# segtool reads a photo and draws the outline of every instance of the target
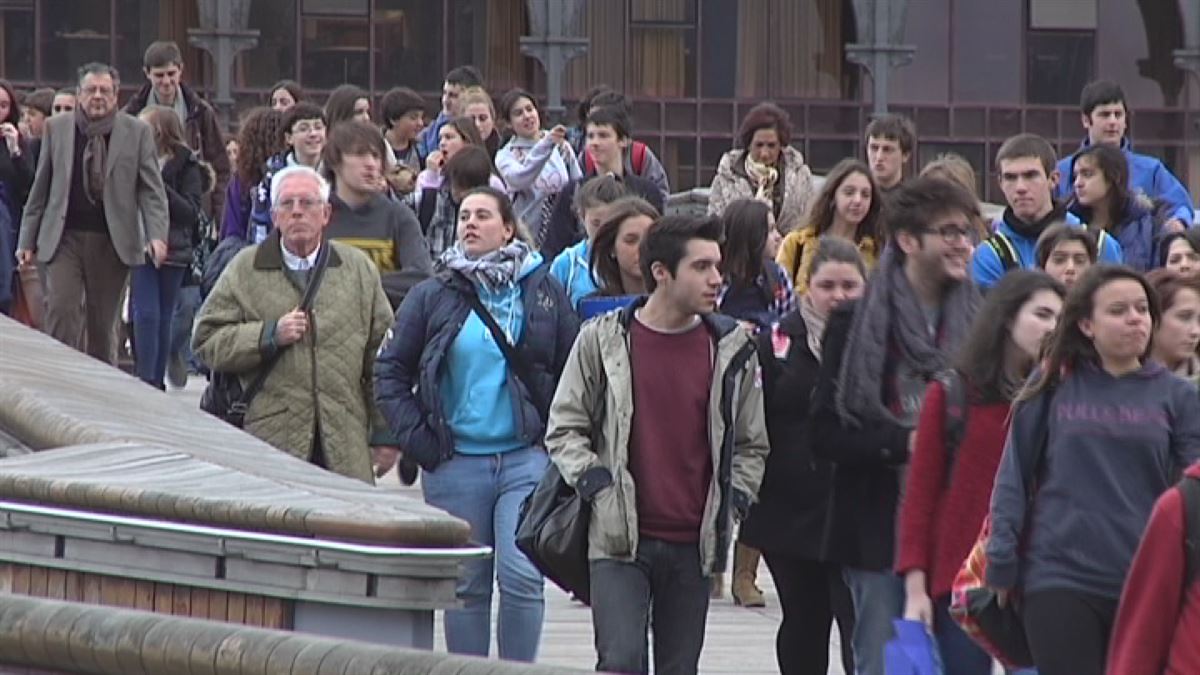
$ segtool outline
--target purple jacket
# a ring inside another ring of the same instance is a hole
[[[250,213],[248,207],[248,200],[243,199],[243,192],[240,178],[236,173],[230,178],[226,189],[224,209],[220,234],[221,240],[234,236],[245,239]]]

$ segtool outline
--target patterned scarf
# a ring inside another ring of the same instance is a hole
[[[774,192],[779,176],[778,168],[756,161],[748,151],[745,156],[745,167],[747,175],[756,186],[756,193],[754,198],[774,206]]]
[[[432,260],[438,260],[443,253],[454,246],[458,215],[458,208],[447,185],[437,191],[434,211],[427,230],[426,237]],[[429,199],[430,195],[426,194],[424,198]]]
[[[490,293],[495,293],[504,288],[515,284],[519,275],[532,251],[529,245],[515,238],[512,242],[479,258],[473,259],[467,256],[460,242],[445,251],[438,262],[439,268],[454,271],[463,275],[474,284],[483,288]]]
[[[87,196],[94,205],[102,204],[106,173],[108,136],[112,134],[116,113],[115,109],[105,116],[94,119],[89,118],[80,106],[75,109],[75,126],[88,139],[82,155],[83,185]]]
[[[871,420],[897,420],[896,416],[885,406],[882,398],[884,373],[886,369],[890,342],[895,341],[898,357],[905,360],[912,369],[928,380],[948,366],[948,356],[956,352],[964,340],[981,301],[980,293],[969,280],[955,285],[943,296],[939,329],[932,336],[926,321],[926,312],[904,272],[904,263],[893,240],[885,249],[864,297],[858,302],[844,349],[845,357],[841,365],[835,403],[839,415],[843,420],[860,425]]]

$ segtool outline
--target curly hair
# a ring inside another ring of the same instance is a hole
[[[262,180],[266,163],[269,158],[283,151],[285,146],[284,141],[283,113],[266,106],[260,106],[249,110],[242,119],[237,140],[239,149],[236,171],[237,175],[243,186],[257,185]]]
[[[762,129],[774,129],[778,134],[780,145],[785,147],[790,145],[793,128],[788,113],[773,103],[765,102],[752,107],[747,113],[742,122],[738,135],[740,147],[744,149],[749,149],[755,132]]]

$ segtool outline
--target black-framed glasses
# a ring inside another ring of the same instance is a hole
[[[974,242],[973,229],[967,225],[948,223],[935,228],[931,227],[925,228],[923,232],[929,234],[937,234],[947,245],[953,245],[961,241],[972,243]]]

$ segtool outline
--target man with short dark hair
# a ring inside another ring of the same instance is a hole
[[[144,53],[143,70],[148,82],[127,102],[124,111],[136,117],[147,105],[160,105],[173,109],[184,125],[186,142],[213,168],[217,180],[209,194],[211,201],[208,211],[216,221],[224,213],[224,200],[231,169],[220,125],[213,107],[193,90],[181,82],[184,71],[183,57],[177,44],[171,41],[158,41],[150,44]]]
[[[976,248],[972,262],[972,277],[981,289],[990,289],[1006,272],[1016,269],[1037,267],[1035,249],[1038,238],[1048,227],[1064,223],[1080,227],[1078,220],[1053,199],[1053,191],[1062,178],[1054,165],[1054,150],[1046,140],[1034,134],[1020,134],[1006,140],[998,151],[996,162],[1000,185],[1008,206],[993,227],[995,233]],[[1102,232],[1097,235],[1101,262],[1120,264],[1123,258],[1119,243],[1110,235]]]
[[[294,105],[285,113],[281,124],[287,149],[267,160],[263,178],[252,194],[252,208],[247,237],[254,244],[264,240],[272,228],[270,196],[271,181],[275,173],[288,166],[297,165],[307,166],[321,173],[321,156],[326,142],[327,120],[322,108],[309,102],[303,101]]]
[[[424,157],[420,151],[420,135],[425,125],[425,101],[418,93],[406,87],[396,87],[385,93],[380,102],[380,114],[384,129],[384,136],[396,157],[398,163],[418,172],[424,168]]]
[[[896,114],[885,114],[876,117],[869,123],[864,134],[868,164],[879,190],[886,196],[902,184],[906,167],[912,155],[916,141],[916,130],[911,120],[904,116]]]
[[[160,171],[157,148],[151,127],[116,109],[119,75],[114,67],[91,62],[79,69],[78,111],[53,117],[45,123],[42,152],[48,159],[40,161],[23,214],[17,253],[18,264],[25,266],[38,262],[46,267],[46,331],[58,340],[110,364],[116,364],[115,322],[130,267],[146,264],[161,265],[167,255],[168,205]]]
[[[1121,148],[1128,162],[1130,192],[1143,194],[1152,200],[1160,201],[1167,205],[1169,217],[1164,226],[1166,232],[1180,231],[1191,225],[1194,217],[1192,199],[1183,185],[1158,158],[1133,152],[1131,142],[1127,135],[1129,112],[1125,96],[1120,86],[1113,81],[1099,80],[1086,85],[1081,95],[1081,120],[1087,134],[1080,148],[1095,144],[1104,144]],[[1067,156],[1058,162],[1058,171],[1062,177],[1054,192],[1059,199],[1065,199],[1072,193],[1074,156]]]
[[[421,135],[420,150],[422,156],[427,157],[433,152],[438,149],[440,128],[449,120],[461,114],[461,108],[459,100],[462,93],[466,88],[482,86],[482,78],[479,72],[475,67],[467,65],[454,68],[447,73],[442,88],[442,109],[432,125],[428,126]]]
[[[957,183],[921,176],[905,184],[893,197],[889,227],[893,236],[882,254],[864,298],[839,305],[828,319],[812,419],[815,452],[836,463],[835,483],[826,559],[844,561],[844,577],[853,596],[856,624],[851,639],[858,675],[884,675],[883,646],[893,635],[892,620],[901,616],[905,597],[903,582],[894,573],[897,506],[926,384],[945,368],[964,340],[981,299],[969,276],[973,221],[978,216],[976,199]]]
[[[696,673],[703,644],[712,575],[724,571],[734,519],[740,520],[756,497],[768,453],[758,361],[752,340],[735,320],[715,313],[721,285],[721,222],[714,217],[666,216],[650,227],[640,246],[640,263],[650,296],[585,324],[569,356],[551,410],[545,445],[563,477],[590,506],[589,548],[592,614],[599,671],[648,672],[647,628],[651,629],[656,673]]]
[[[658,189],[664,202],[669,198],[671,192],[667,173],[653,150],[643,142],[633,139],[633,117],[632,104],[628,97],[621,93],[613,90],[607,90],[598,94],[592,99],[587,119],[593,119],[595,113],[601,113],[600,122],[618,129],[613,120],[623,121],[624,125],[622,137],[626,142],[622,144],[622,158],[626,175],[635,175],[654,184]],[[602,175],[604,171],[598,171],[587,145],[587,120],[584,120],[583,154],[579,155],[581,168],[585,176]],[[602,111],[608,112],[611,116],[605,115]]]
[[[383,165],[385,154],[384,141],[378,130],[366,122],[352,120],[336,125],[322,151],[325,170],[333,175],[332,213],[326,234],[328,239],[348,244],[368,255],[380,273],[383,286],[393,310],[397,309],[410,288],[432,274],[432,265],[417,218],[410,208],[385,196],[384,169]]]

